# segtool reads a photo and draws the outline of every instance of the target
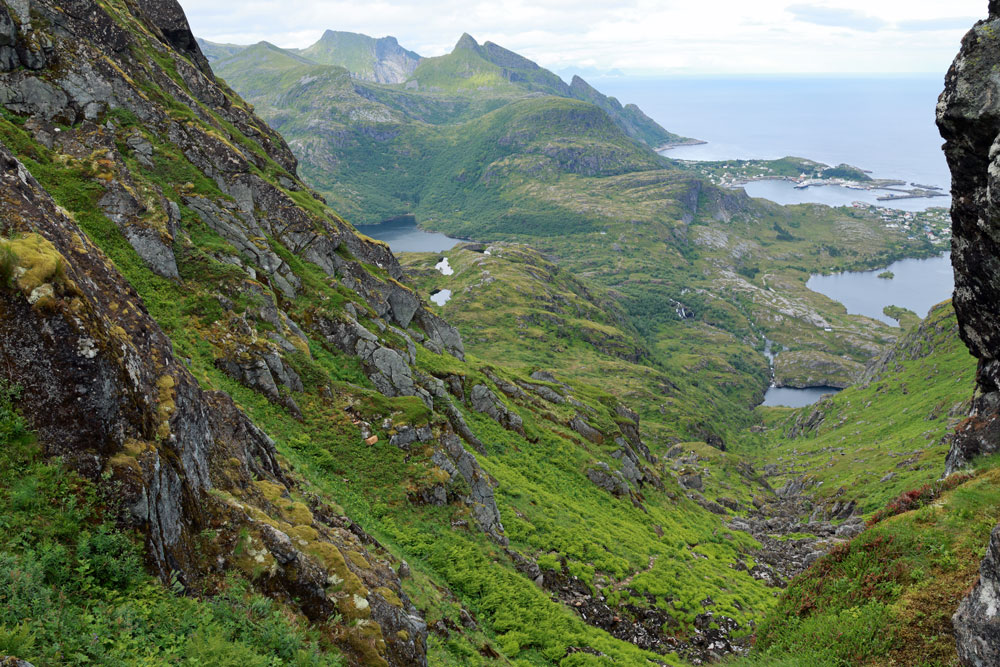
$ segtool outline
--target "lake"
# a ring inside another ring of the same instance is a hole
[[[436,232],[429,232],[419,229],[413,216],[403,216],[375,225],[364,225],[356,227],[359,232],[373,238],[387,242],[394,253],[403,252],[442,252],[450,249],[462,241]]]
[[[767,391],[762,405],[770,407],[790,407],[795,408],[807,406],[817,402],[825,395],[838,393],[840,389],[829,387],[813,387],[802,389],[770,387]]]
[[[813,275],[806,284],[809,289],[823,294],[843,304],[849,313],[863,315],[894,325],[898,324],[882,312],[884,307],[894,305],[909,309],[922,318],[926,316],[931,307],[951,297],[954,285],[954,280],[949,252],[940,256],[927,259],[906,259],[895,262],[884,269],[861,272],[849,272],[830,275]],[[895,274],[893,279],[878,278],[885,269]]]

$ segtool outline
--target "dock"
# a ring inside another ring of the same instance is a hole
[[[947,194],[940,192],[924,192],[920,193],[900,194],[891,194],[876,197],[877,201],[890,201],[912,199],[942,197],[948,196]]]

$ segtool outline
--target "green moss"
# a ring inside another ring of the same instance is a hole
[[[21,273],[16,278],[16,283],[19,289],[28,294],[45,283],[65,281],[65,259],[52,243],[38,234],[32,233],[16,239],[0,240],[0,247],[13,254],[16,259],[14,274]]]
[[[399,597],[392,589],[385,587],[380,587],[374,590],[375,592],[382,596],[385,600],[394,606],[402,608],[403,604]]]

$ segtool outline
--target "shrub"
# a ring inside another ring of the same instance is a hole
[[[85,532],[81,535],[78,548],[79,569],[83,571],[91,578],[92,582],[103,587],[118,590],[126,590],[132,587],[144,574],[139,556],[135,547],[127,535],[122,533],[114,532],[105,526],[100,526],[93,533]]]
[[[13,285],[14,273],[18,263],[18,259],[17,255],[11,247],[7,244],[0,246],[0,286],[5,289],[9,288]]]
[[[947,478],[903,493],[881,510],[877,511],[867,520],[866,524],[869,528],[890,517],[923,507],[937,499],[945,492],[953,489],[975,476],[969,473],[953,474]]]

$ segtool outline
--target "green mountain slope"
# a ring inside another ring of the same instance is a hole
[[[694,664],[749,649],[756,626],[775,657],[831,654],[782,643],[782,618],[810,636],[808,599],[827,599],[843,628],[903,627],[891,604],[920,590],[918,572],[944,572],[972,549],[961,532],[920,534],[913,526],[950,527],[959,517],[977,540],[990,512],[989,474],[932,509],[904,525],[920,554],[914,566],[875,575],[872,607],[852,610],[860,580],[839,576],[882,528],[820,556],[857,533],[884,498],[937,477],[932,457],[971,388],[972,368],[947,307],[908,333],[860,318],[804,287],[810,272],[865,266],[938,249],[890,228],[870,212],[769,205],[670,167],[594,101],[538,94],[503,73],[495,91],[438,92],[362,82],[348,72],[269,45],[210,51],[274,126],[214,75],[176,2],[109,0],[15,3],[0,2],[0,205],[0,353],[0,650],[37,663],[157,664],[598,665]],[[808,411],[755,410],[769,373],[761,351],[765,334],[791,352],[823,354],[865,378],[866,383]],[[439,228],[490,240],[448,251],[454,274],[437,273],[437,254],[396,259],[386,245],[361,235],[300,178],[294,150],[305,161],[302,171],[362,217],[412,211]],[[509,52],[468,40],[455,62],[496,67],[543,87],[552,79]],[[777,589],[813,562],[830,592],[795,584],[779,599]],[[456,295],[440,310],[425,298],[444,286]],[[896,639],[868,635],[864,656]],[[845,465],[839,447],[857,450],[857,465]]]
[[[288,139],[302,161],[302,175],[360,224],[411,214],[423,225],[464,238],[517,241],[534,245],[605,287],[622,294],[630,325],[642,333],[650,350],[668,356],[679,309],[745,342],[747,354],[767,336],[783,345],[777,380],[787,384],[823,381],[843,387],[895,335],[893,330],[870,320],[846,317],[836,304],[804,288],[809,272],[876,266],[894,257],[924,255],[946,247],[887,228],[874,214],[849,209],[836,211],[820,207],[781,208],[712,186],[633,141],[605,109],[626,110],[577,79],[572,87],[586,102],[540,92],[559,93],[559,83],[524,58],[465,36],[451,55],[423,61],[414,75],[419,91],[373,86],[345,78],[343,71],[318,72],[286,59],[279,68],[262,72],[233,60],[216,68]],[[472,76],[493,76],[496,86],[470,85]],[[448,90],[427,90],[436,76]],[[636,118],[632,134],[649,128]],[[517,90],[536,89],[530,97],[517,97]]]
[[[574,376],[540,374],[465,352],[458,332],[428,309],[384,245],[360,236],[300,181],[290,148],[239,98],[210,75],[176,5],[93,4],[71,16],[56,3],[36,2],[32,24],[53,44],[44,68],[4,71],[3,84],[18,92],[0,115],[1,199],[4,203],[0,344],[4,354],[5,416],[0,573],[4,599],[16,602],[1,620],[4,641],[38,664],[61,660],[54,646],[74,646],[90,662],[238,659],[252,664],[269,650],[300,664],[477,664],[638,664],[703,659],[714,644],[743,645],[753,623],[774,604],[768,586],[733,566],[759,546],[753,535],[727,530],[712,506],[680,484],[686,473],[664,465],[674,440],[652,436],[619,395]],[[482,117],[483,132],[509,143],[522,156],[556,145],[544,160],[583,173],[618,173],[615,162],[589,162],[565,147],[559,124],[589,137],[587,154],[657,160],[628,139],[597,108],[572,99],[525,100]],[[265,77],[287,75],[275,48],[260,44],[251,51]],[[0,8],[22,53],[35,43],[4,3]],[[107,626],[88,609],[108,615],[122,640],[93,641]],[[342,80],[346,92],[359,85],[339,69],[301,63]],[[21,626],[38,617],[55,620],[32,640]],[[479,145],[494,162],[510,158],[509,148]],[[579,318],[599,324],[605,307],[599,301]],[[194,609],[207,627],[177,621],[184,609]],[[81,524],[49,527],[50,515]],[[44,600],[66,600],[61,612],[45,606]],[[142,553],[150,576],[131,565]],[[639,342],[629,325],[621,325],[623,337]],[[24,447],[32,431],[38,449]],[[237,620],[250,605],[252,620]]]

